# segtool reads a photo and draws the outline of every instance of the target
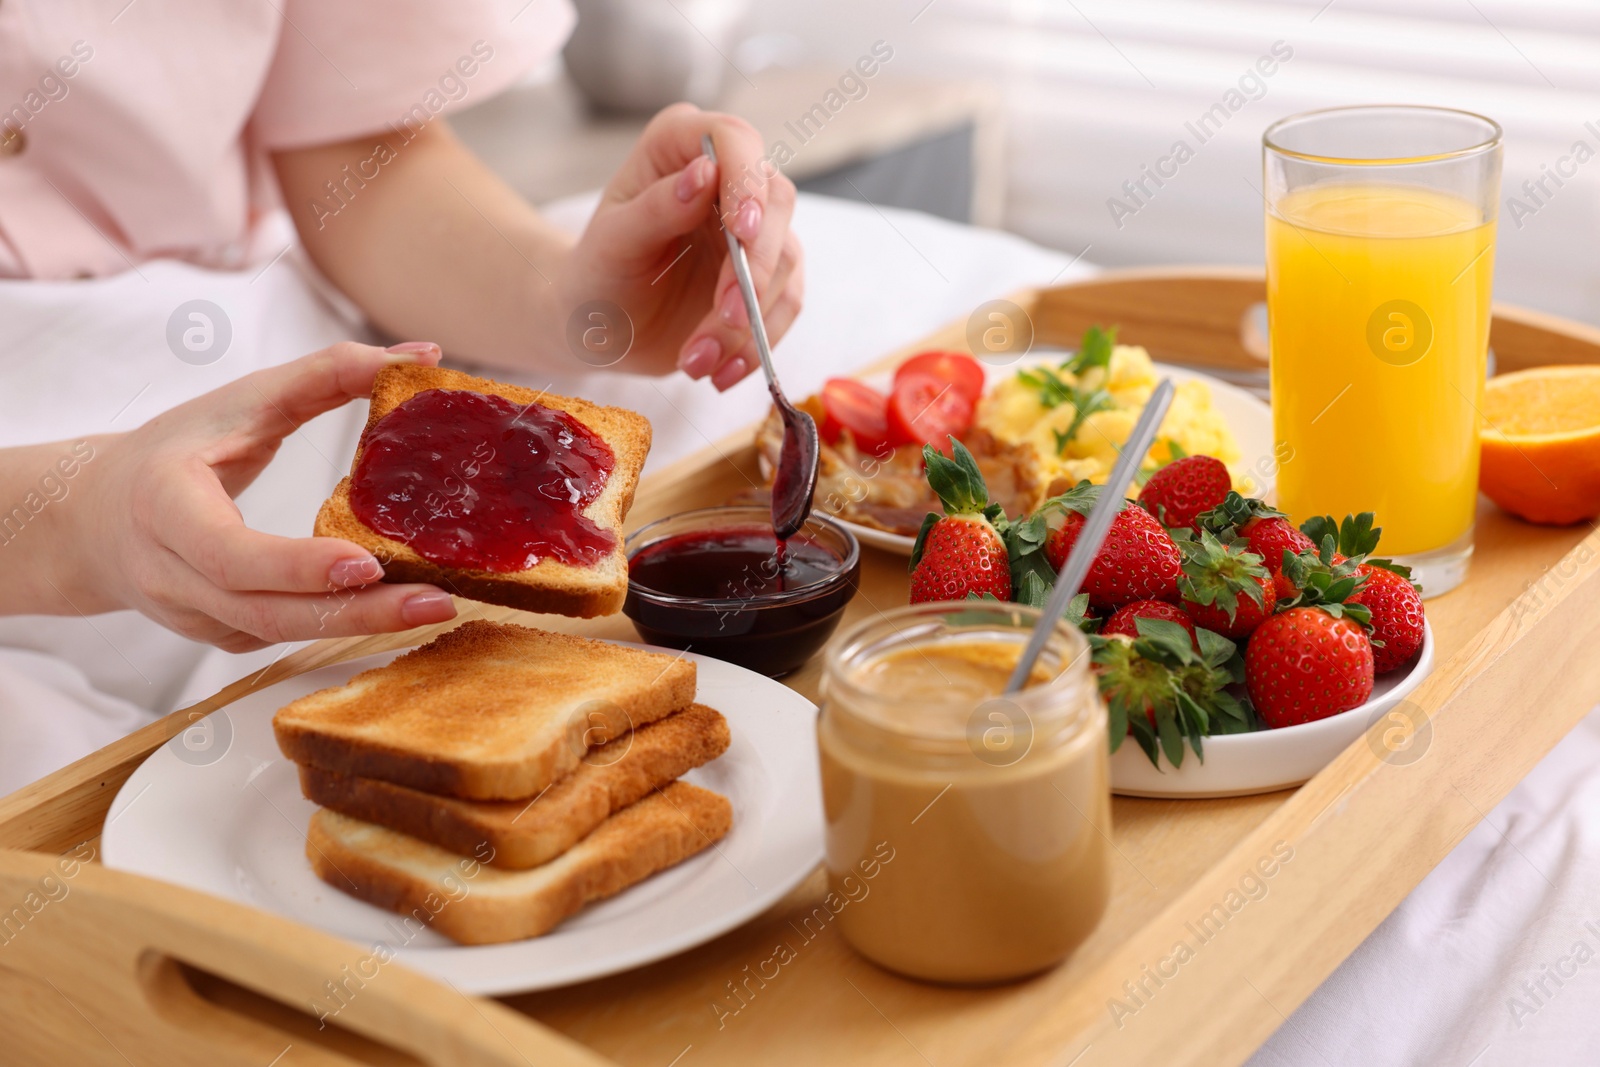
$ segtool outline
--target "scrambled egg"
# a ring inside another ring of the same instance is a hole
[[[1103,484],[1158,381],[1149,355],[1142,347],[1115,345],[1107,365],[1087,368],[1080,376],[1059,368],[1044,368],[1055,381],[1028,370],[1001,379],[990,388],[978,405],[975,423],[1006,444],[1029,444],[1037,454],[1042,475],[1052,483],[1052,494],[1084,479]],[[1227,423],[1214,407],[1208,383],[1188,379],[1177,384],[1174,397],[1147,458],[1146,467],[1154,467],[1182,455],[1207,454],[1227,463],[1237,485],[1244,481],[1240,450]],[[1081,416],[1075,401],[1081,401],[1087,412]]]

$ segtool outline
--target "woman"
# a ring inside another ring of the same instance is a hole
[[[665,374],[676,368],[723,391],[756,367],[748,324],[719,230],[723,222],[746,243],[770,334],[781,337],[800,310],[801,251],[789,228],[794,187],[762,161],[762,139],[743,121],[679,104],[651,121],[575,242],[545,222],[454,139],[441,116],[503,89],[558,48],[573,20],[565,0],[389,0],[135,0],[103,7],[6,0],[0,12],[0,346],[0,615],[0,708],[0,792],[18,785],[251,668],[253,663],[202,655],[198,641],[236,652],[284,641],[398,629],[452,617],[450,599],[431,587],[378,585],[379,563],[351,543],[302,536],[353,446],[358,398],[384,361],[453,358],[567,382],[603,364],[587,346],[589,324],[632,332],[625,356],[607,373]],[[374,332],[404,341],[388,349],[337,341]],[[720,168],[701,152],[703,135],[714,138]]]

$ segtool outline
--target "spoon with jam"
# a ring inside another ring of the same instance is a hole
[[[811,510],[818,473],[820,447],[818,430],[811,416],[792,405],[780,386],[771,353],[767,335],[745,252],[739,239],[724,225],[723,231],[728,244],[730,256],[751,325],[752,334],[769,390],[784,427],[784,435],[771,492],[771,515],[774,532],[781,546],[802,528]],[[705,135],[702,140],[704,153],[715,163],[717,159],[710,135]]]

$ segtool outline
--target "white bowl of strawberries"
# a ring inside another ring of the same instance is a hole
[[[1070,613],[1090,635],[1095,670],[1110,718],[1112,788],[1120,794],[1157,797],[1215,797],[1265,792],[1302,784],[1386,715],[1415,724],[1399,707],[1433,667],[1433,640],[1419,593],[1404,569],[1374,555],[1380,535],[1371,515],[1313,518],[1298,529],[1266,503],[1234,493],[1225,465],[1210,456],[1189,456],[1160,468],[1115,518]],[[1024,517],[1008,518],[989,502],[975,463],[954,441],[952,459],[926,449],[928,479],[944,504],[945,516],[929,515],[912,556],[912,602],[982,596],[1041,605],[1100,490],[1083,483]],[[1382,754],[1406,759],[1404,744]]]

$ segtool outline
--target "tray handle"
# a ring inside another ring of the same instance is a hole
[[[0,996],[31,1024],[8,1033],[4,1062],[30,1065],[160,1063],[174,1067],[386,1067],[599,1067],[610,1062],[492,1000],[472,997],[397,964],[388,946],[359,946],[251,908],[95,864],[88,843],[61,856],[0,850]]]

